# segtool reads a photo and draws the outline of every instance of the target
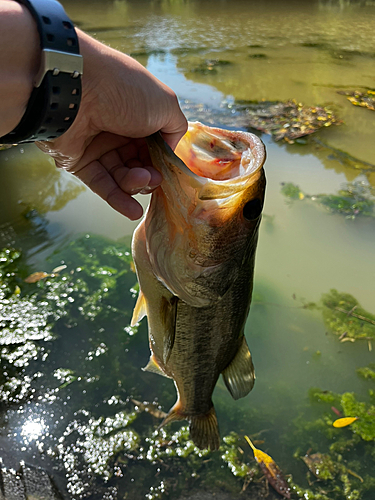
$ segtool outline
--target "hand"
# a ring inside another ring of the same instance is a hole
[[[158,80],[134,59],[103,45],[77,29],[81,52],[84,58],[84,74],[82,78],[82,102],[77,116],[71,127],[58,139],[36,143],[40,148],[54,158],[56,165],[74,174],[118,212],[133,220],[140,218],[143,212],[142,206],[131,196],[137,193],[149,193],[160,184],[162,179],[160,173],[152,167],[145,139],[149,135],[159,130],[173,150],[187,129],[187,122],[179,107],[177,99],[173,91]]]

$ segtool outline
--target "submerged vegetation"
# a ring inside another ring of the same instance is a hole
[[[72,242],[52,257],[43,271],[29,268],[21,252],[11,248],[0,251],[1,395],[4,416],[16,412],[21,420],[27,418],[29,405],[34,406],[33,415],[38,415],[36,402],[44,408],[43,421],[50,431],[35,440],[36,448],[59,464],[61,476],[66,476],[66,488],[71,498],[113,498],[155,499],[177,498],[188,489],[226,492],[232,498],[267,498],[268,491],[262,478],[266,470],[271,484],[287,493],[289,487],[291,498],[307,498],[311,500],[362,500],[375,484],[373,443],[375,439],[375,392],[370,390],[370,402],[359,401],[353,393],[335,394],[327,390],[311,389],[309,405],[290,423],[288,436],[282,438],[291,455],[290,463],[274,463],[267,453],[274,454],[275,448],[271,440],[258,440],[257,434],[250,436],[257,453],[259,465],[255,461],[243,435],[237,432],[234,419],[218,453],[197,449],[189,439],[188,427],[175,424],[159,431],[155,429],[165,415],[159,402],[153,399],[157,393],[164,407],[169,407],[174,396],[169,381],[155,376],[150,387],[150,375],[139,370],[149,356],[143,324],[138,331],[129,327],[131,309],[134,302],[136,279],[127,245],[87,235]],[[322,297],[321,307],[326,325],[341,338],[361,339],[375,337],[375,316],[362,309],[352,296],[332,291]],[[357,418],[350,426],[337,430],[331,425],[338,415]],[[359,374],[371,383],[375,377],[373,365],[358,369]],[[258,418],[255,408],[246,412],[246,428]],[[272,471],[278,471],[283,468],[286,483],[273,480]],[[262,428],[272,427],[272,422],[262,417]],[[48,415],[62,414],[58,423]],[[306,465],[309,472],[306,481],[302,472]],[[364,453],[368,459],[364,465],[359,459]],[[322,405],[322,411],[313,407],[316,401]],[[291,467],[297,472],[290,476]]]
[[[349,183],[335,195],[331,194],[329,195],[323,194],[309,195],[300,190],[299,186],[292,183],[283,183],[281,190],[282,194],[290,200],[310,200],[318,203],[326,208],[332,213],[338,213],[343,215],[347,218],[354,219],[359,216],[375,217],[375,195],[374,188],[365,183],[356,182],[354,183]]]

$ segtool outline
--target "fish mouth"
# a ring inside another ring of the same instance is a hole
[[[265,158],[264,147],[258,136],[245,132],[238,132],[209,127],[197,122],[190,122],[188,130],[176,148],[176,154],[188,168],[192,172],[200,177],[220,182],[228,181],[232,184],[237,179],[243,181],[245,177],[251,176],[262,167]]]
[[[265,160],[265,150],[262,141],[256,136],[248,132],[238,131],[232,131],[206,126],[199,122],[189,122],[188,132],[183,136],[174,153],[159,133],[146,138],[154,167],[158,169],[163,177],[163,182],[160,188],[168,198],[172,199],[178,197],[182,203],[187,206],[190,200],[196,198],[201,201],[208,200],[222,200],[239,195],[252,184],[256,182]]]

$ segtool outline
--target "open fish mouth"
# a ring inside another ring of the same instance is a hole
[[[215,181],[228,181],[232,182],[237,178],[242,178],[254,173],[262,166],[264,159],[264,148],[262,143],[255,135],[244,132],[234,132],[206,126],[198,122],[191,122],[187,132],[180,142],[176,149],[176,154],[186,165],[188,169],[200,177],[206,178]]]
[[[163,140],[159,133],[151,135],[148,139],[148,145],[154,166],[159,169],[166,183],[175,183],[178,177],[180,183],[187,184],[198,191],[198,199],[213,199],[209,192],[214,189],[216,198],[224,198],[244,188],[252,176],[261,169],[265,159],[265,152],[263,144],[259,138],[251,133],[239,131],[232,131],[209,127],[199,122],[189,122],[189,127],[187,132],[183,137],[174,152]]]

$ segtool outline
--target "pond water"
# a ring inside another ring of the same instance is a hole
[[[254,296],[246,331],[257,375],[255,387],[247,397],[234,403],[220,380],[213,396],[223,437],[227,435],[222,452],[198,454],[186,440],[186,430],[176,423],[161,436],[153,433],[161,420],[133,404],[132,399],[153,402],[166,412],[174,402],[175,392],[172,382],[141,371],[149,356],[145,321],[137,330],[128,328],[137,285],[127,252],[135,224],[120,216],[68,174],[56,170],[52,162],[31,144],[0,152],[0,247],[20,250],[22,255],[1,254],[8,276],[0,275],[2,287],[0,318],[2,322],[1,415],[0,455],[7,467],[16,467],[20,460],[47,468],[65,499],[178,498],[184,490],[221,492],[237,499],[245,483],[242,499],[267,496],[251,451],[242,438],[246,433],[274,458],[294,489],[293,498],[375,499],[375,451],[374,350],[370,339],[375,336],[375,208],[365,216],[357,209],[344,213],[325,207],[318,195],[336,195],[343,189],[365,190],[370,208],[375,195],[375,112],[352,104],[340,91],[375,89],[375,1],[326,0],[301,1],[191,0],[64,0],[63,5],[76,24],[101,41],[132,55],[177,93],[187,117],[226,128],[244,129],[246,114],[237,111],[236,104],[245,101],[284,101],[292,98],[308,106],[327,105],[343,123],[323,128],[305,141],[289,144],[257,131],[266,145],[267,194],[257,253]],[[50,272],[61,264],[67,265],[60,275],[35,284],[25,284],[21,278],[38,271]],[[313,453],[327,476],[319,482],[300,457]],[[350,428],[332,429],[337,411],[343,416],[361,416]],[[289,197],[285,186],[293,182],[305,196]],[[322,299],[332,289],[355,298],[333,297]],[[350,342],[353,327],[365,338]],[[149,199],[141,197],[145,207]]]

